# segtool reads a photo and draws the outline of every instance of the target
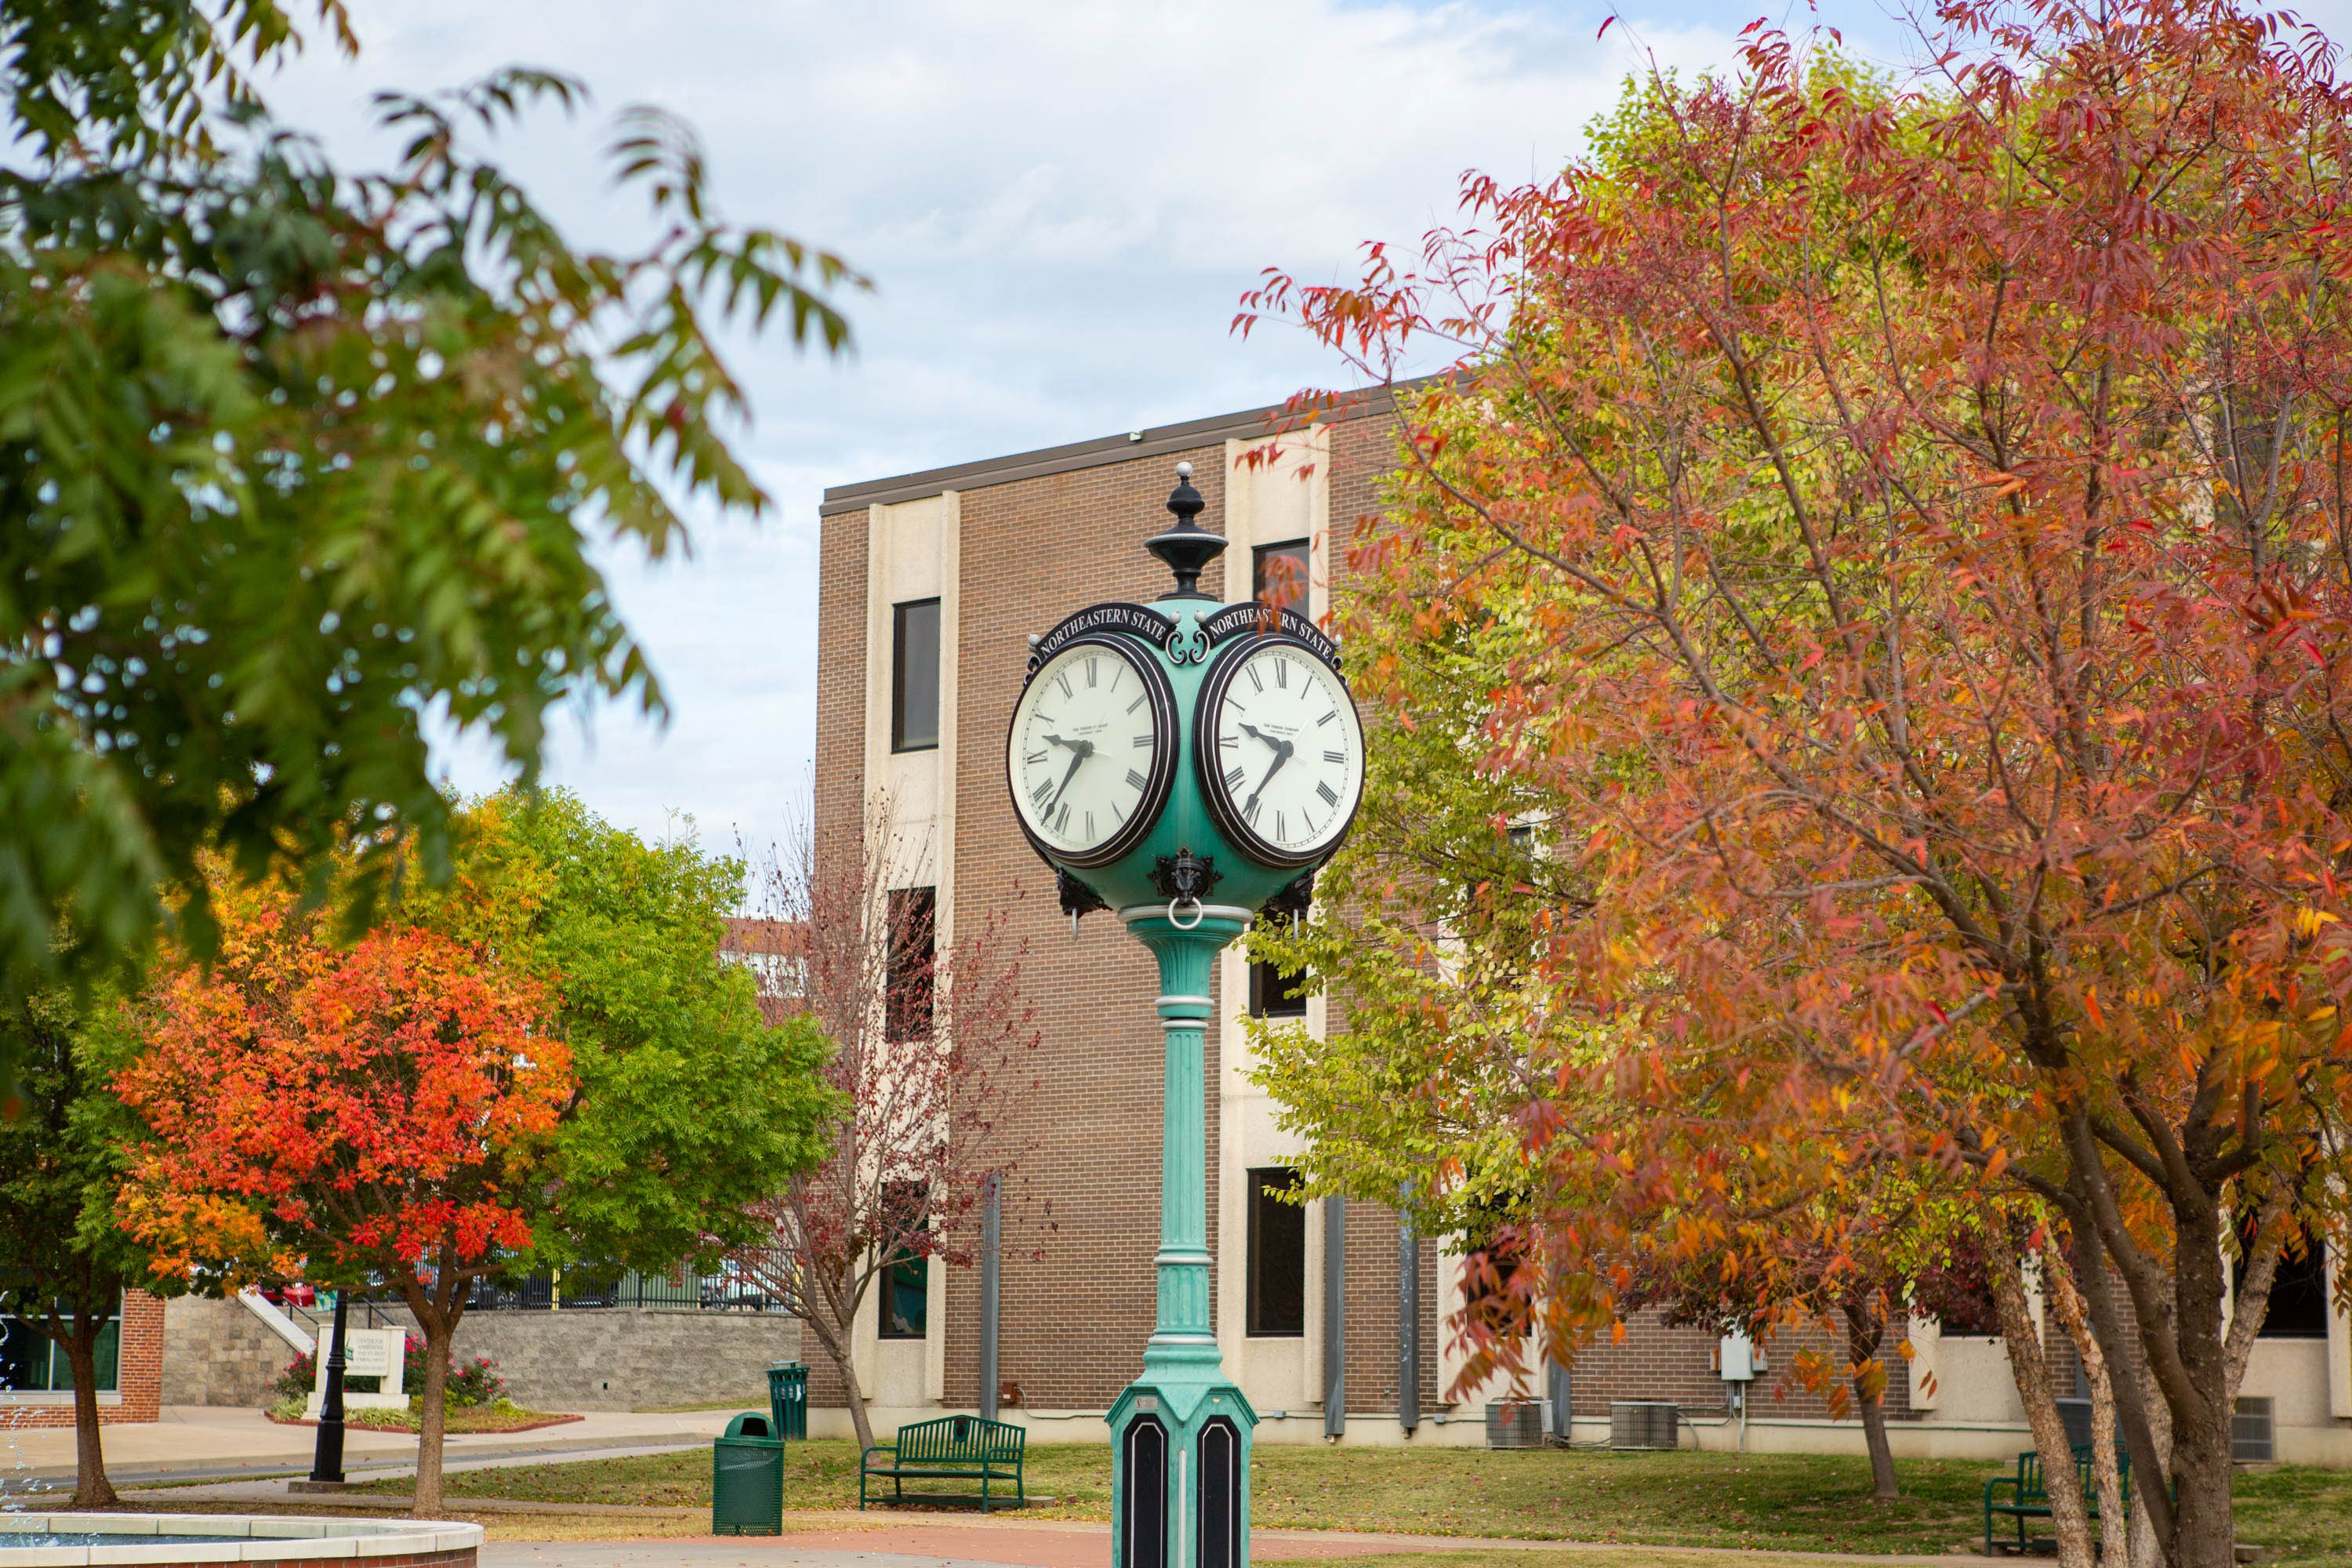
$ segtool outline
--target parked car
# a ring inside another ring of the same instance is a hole
[[[280,1285],[262,1287],[259,1293],[267,1300],[282,1307],[289,1306],[309,1309],[318,1305],[318,1291],[310,1282],[291,1281]]]
[[[743,1277],[730,1261],[720,1275],[707,1277],[700,1282],[699,1300],[702,1310],[737,1310],[765,1312],[770,1305],[764,1290],[754,1282]]]

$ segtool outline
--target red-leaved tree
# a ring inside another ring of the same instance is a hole
[[[1519,190],[1473,179],[1474,230],[1433,236],[1416,271],[1382,254],[1347,289],[1271,280],[1250,308],[1294,317],[1377,378],[1427,344],[1459,353],[1454,373],[1409,400],[1408,458],[1349,637],[1362,687],[1380,701],[1383,651],[1407,640],[1500,644],[1479,739],[1486,770],[1524,782],[1596,890],[1546,928],[1542,1018],[1581,1020],[1579,1047],[1547,1060],[1523,1125],[1555,1273],[1605,1276],[1631,1238],[1690,1255],[1789,1205],[1834,1217],[1881,1172],[1975,1205],[1988,1236],[2033,1235],[2047,1294],[2102,1347],[2148,1556],[2188,1568],[2229,1568],[2231,1415],[2283,1243],[2345,1234],[2352,965],[2352,234],[2342,211],[2352,111],[2325,37],[2227,0],[1944,0],[1923,27],[1920,72],[1889,82],[1756,26],[1733,73],[1690,86],[1653,79],[1560,179]],[[2016,1254],[1998,1245],[1985,1258],[2069,1564],[2091,1562],[2089,1527]]]
[[[877,1286],[895,1267],[969,1266],[978,1254],[982,1210],[993,1190],[1011,1202],[1010,1178],[1034,1139],[1020,1112],[1037,1082],[1035,1012],[1021,989],[1020,953],[992,918],[976,931],[946,934],[929,889],[907,886],[923,846],[895,831],[884,808],[862,830],[829,838],[803,820],[769,869],[765,899],[777,952],[753,954],[771,1010],[811,1016],[835,1048],[825,1075],[851,1109],[836,1121],[832,1151],[820,1165],[789,1178],[764,1208],[771,1232],[736,1258],[743,1271],[806,1326],[839,1375],[861,1449],[874,1442],[866,1390],[856,1372],[857,1323]]]
[[[497,1269],[501,1252],[529,1247],[532,1236],[517,1199],[575,1086],[568,1049],[541,1028],[546,999],[537,983],[498,969],[465,945],[409,927],[377,931],[341,949],[322,918],[302,917],[278,894],[252,892],[226,897],[220,957],[210,973],[192,967],[167,973],[147,999],[143,1049],[115,1076],[114,1089],[152,1133],[136,1151],[119,1207],[124,1226],[155,1250],[158,1269],[218,1269],[229,1279],[382,1277],[407,1303],[425,1341],[415,1508],[427,1517],[440,1509],[446,1384],[452,1341],[476,1278]]]

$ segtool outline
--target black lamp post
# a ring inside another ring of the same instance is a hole
[[[344,1382],[347,1362],[348,1289],[337,1288],[331,1341],[326,1368],[310,1482],[339,1485],[344,1483],[343,1464],[344,1429]]]

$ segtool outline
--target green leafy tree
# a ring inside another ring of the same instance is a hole
[[[0,1317],[12,1318],[49,1338],[64,1353],[72,1376],[77,1436],[76,1508],[108,1507],[118,1500],[105,1471],[98,1397],[97,1357],[105,1326],[119,1314],[125,1289],[169,1289],[173,1282],[150,1279],[146,1252],[114,1225],[113,1205],[123,1169],[118,1141],[122,1115],[84,1037],[83,1020],[66,996],[53,993],[21,1001],[10,1010],[5,1028],[18,1064],[24,1112],[0,1125]]]
[[[0,0],[0,1004],[132,969],[172,918],[184,951],[206,959],[216,937],[199,854],[216,847],[243,879],[281,867],[320,894],[346,827],[381,827],[350,871],[354,919],[368,919],[399,842],[436,879],[448,869],[452,808],[427,775],[427,715],[492,740],[528,776],[539,762],[550,705],[590,693],[661,709],[661,692],[589,553],[599,538],[662,554],[685,543],[678,502],[762,512],[770,500],[728,447],[747,403],[708,332],[711,314],[843,351],[849,329],[828,294],[861,283],[838,258],[718,213],[693,133],[656,110],[626,110],[608,152],[619,181],[648,200],[651,242],[631,252],[580,248],[472,142],[540,105],[574,110],[585,93],[569,78],[511,68],[445,97],[380,94],[377,113],[402,146],[389,169],[349,170],[271,118],[253,79],[303,46],[306,22],[348,54],[358,47],[341,3]]]
[[[692,1256],[708,1260],[765,1232],[753,1206],[825,1156],[839,1101],[822,1076],[829,1047],[810,1018],[764,1016],[753,972],[719,957],[726,919],[741,905],[746,870],[740,859],[707,854],[689,837],[653,843],[601,821],[572,794],[513,786],[470,807],[448,882],[404,889],[397,918],[442,932],[550,980],[554,1029],[570,1049],[580,1090],[558,1124],[546,1170],[551,1181],[543,1212],[534,1212],[530,1266],[614,1265],[666,1271]]]

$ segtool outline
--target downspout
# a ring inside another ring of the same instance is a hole
[[[1398,1415],[1401,1427],[1408,1436],[1415,1431],[1420,1422],[1420,1268],[1419,1239],[1409,1212],[1399,1210],[1398,1300]]]
[[[999,1419],[1000,1374],[999,1368],[1002,1239],[1001,1184],[999,1176],[990,1175],[982,1222],[981,1273],[981,1333],[979,1357],[979,1411],[985,1419]]]
[[[1323,1301],[1324,1433],[1328,1439],[1343,1436],[1346,1426],[1345,1394],[1345,1274],[1346,1199],[1336,1195],[1324,1199]]]

